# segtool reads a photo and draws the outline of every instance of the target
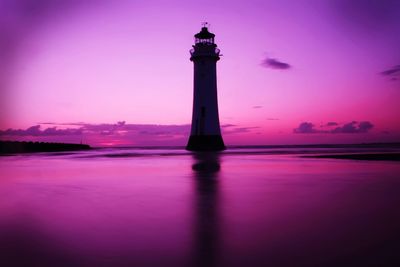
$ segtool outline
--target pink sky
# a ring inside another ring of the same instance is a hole
[[[203,20],[211,23],[210,30],[216,34],[216,42],[223,55],[217,66],[220,115],[224,139],[227,145],[262,144],[349,143],[400,141],[400,49],[400,4],[396,1],[348,1],[342,0],[320,1],[165,1],[0,0],[0,139],[78,142],[82,140],[92,145],[184,145],[188,137],[191,116],[193,68],[188,52],[193,42],[193,35],[199,31]],[[312,124],[311,130],[298,127],[305,122]],[[370,122],[371,127],[359,128],[360,122]],[[264,64],[266,59],[276,59],[270,64]],[[37,124],[39,128],[26,129]],[[327,128],[329,122],[337,123]],[[54,131],[55,127],[66,132]]]

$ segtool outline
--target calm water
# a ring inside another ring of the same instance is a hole
[[[86,152],[21,155],[0,157],[0,266],[244,266],[400,266],[400,162],[300,158],[300,154],[331,152],[340,152],[340,149],[291,149],[287,148],[265,149],[232,149],[220,154],[194,154],[178,149],[102,149]]]

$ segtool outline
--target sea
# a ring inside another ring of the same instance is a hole
[[[189,152],[180,147],[163,147],[141,148],[136,147],[98,148],[86,151],[19,154],[0,157],[0,267],[24,266],[57,267],[146,266],[269,266],[273,267],[298,266],[400,266],[400,161],[317,158],[313,156],[324,155],[400,152],[399,148],[376,146],[269,146],[254,147],[231,147],[222,152]]]

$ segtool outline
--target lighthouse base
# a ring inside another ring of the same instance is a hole
[[[186,150],[193,151],[219,151],[224,150],[227,148],[225,146],[221,135],[191,135],[188,142],[187,147],[186,145]]]

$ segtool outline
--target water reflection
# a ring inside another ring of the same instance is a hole
[[[221,241],[220,233],[219,200],[220,198],[218,185],[219,181],[220,161],[220,155],[216,152],[202,152],[198,153],[194,153],[193,158],[194,162],[192,166],[195,189],[194,210],[194,224],[193,231],[194,235],[193,256],[194,261],[193,266],[217,266],[219,252]]]

